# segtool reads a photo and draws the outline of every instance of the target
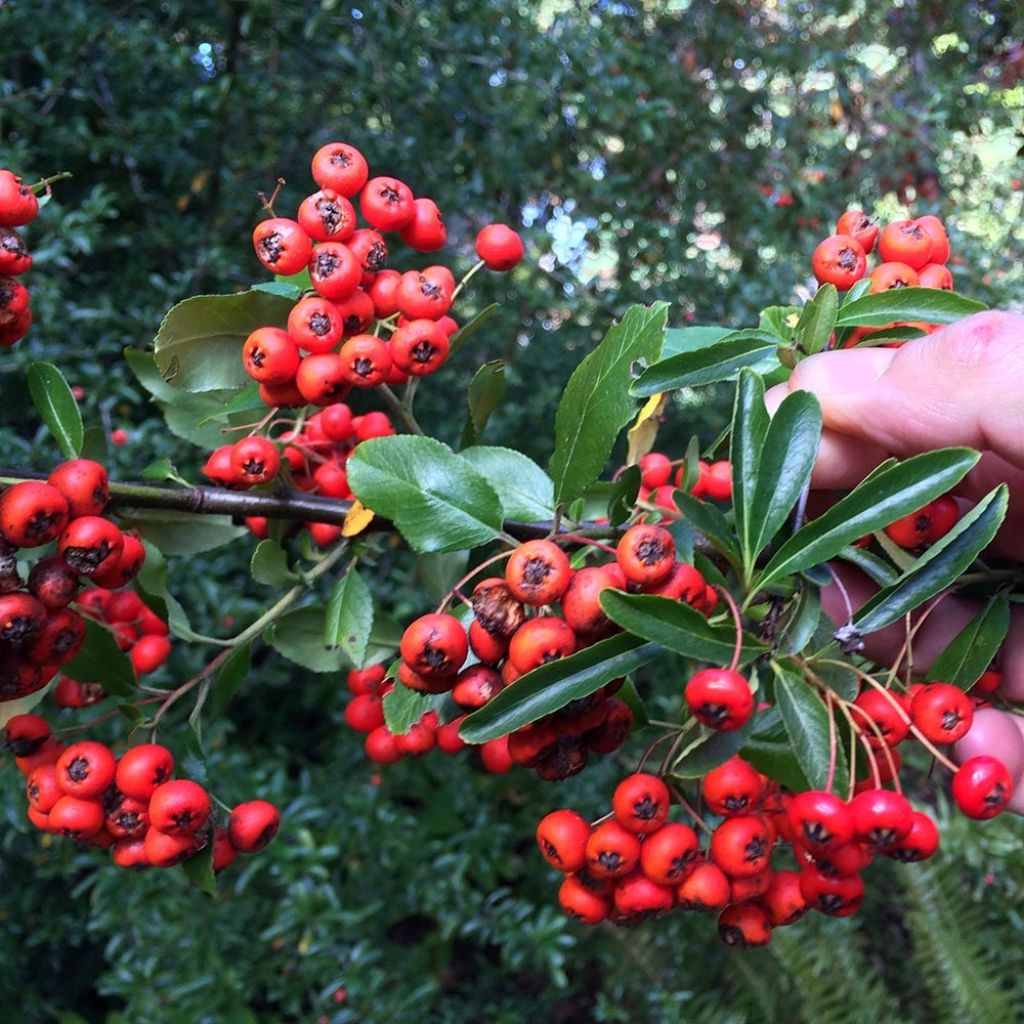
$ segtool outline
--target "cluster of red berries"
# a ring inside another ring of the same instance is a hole
[[[867,275],[870,282],[870,294],[905,287],[921,287],[944,290],[953,290],[953,276],[947,265],[951,254],[950,242],[943,222],[933,215],[893,221],[882,228],[860,209],[846,211],[839,219],[835,234],[822,241],[815,249],[812,258],[812,269],[819,283],[829,283],[844,292]],[[895,327],[915,327],[927,333],[935,329],[934,325],[916,321],[899,321],[880,327],[862,327],[855,329],[843,344],[851,348],[872,334],[882,336]],[[880,262],[868,273],[868,258],[877,244]],[[891,341],[886,344],[897,346],[903,342]]]
[[[86,628],[82,616],[69,606],[76,600],[83,577],[110,591],[124,586],[136,576],[145,561],[144,546],[134,533],[124,532],[102,514],[109,499],[109,484],[105,468],[92,460],[76,459],[57,466],[45,481],[22,481],[0,493],[0,700],[18,699],[40,689],[56,675],[58,668],[74,659],[84,641]],[[27,581],[22,581],[18,565],[19,552],[55,543],[56,551],[37,560],[30,570]],[[84,597],[77,600],[80,610],[91,606]]]
[[[508,553],[504,577],[483,578],[475,587],[469,601],[474,615],[467,628],[455,615],[439,612],[424,615],[409,625],[402,636],[397,681],[425,693],[448,693],[467,712],[483,706],[505,687],[537,667],[570,655],[617,630],[604,613],[599,598],[606,588],[654,594],[683,601],[710,615],[718,597],[692,565],[677,561],[674,539],[664,527],[643,523],[626,530],[614,552],[615,561],[573,569],[565,551],[552,540],[529,540]],[[590,753],[610,753],[619,747],[630,731],[633,717],[628,706],[615,696],[621,680],[493,743],[505,743],[511,761],[534,770],[544,779],[556,780],[578,773],[586,764]],[[471,651],[476,660],[464,668]]]
[[[208,458],[203,468],[204,475],[217,485],[232,488],[247,488],[271,481],[285,467],[292,484],[299,490],[342,500],[353,498],[348,484],[346,465],[351,452],[362,441],[396,433],[392,421],[384,412],[374,411],[355,417],[347,404],[337,401],[323,408],[306,420],[301,430],[288,430],[276,442],[262,436],[253,435],[215,450]],[[341,536],[341,527],[334,524],[313,522],[306,525],[312,539],[320,548],[330,546]],[[248,517],[245,522],[259,539],[267,538],[268,523],[264,517]]]
[[[313,157],[311,169],[318,190],[301,201],[296,220],[274,216],[258,225],[252,237],[256,255],[266,269],[286,277],[308,269],[312,291],[295,303],[285,328],[261,327],[248,337],[241,353],[247,373],[259,383],[262,398],[270,406],[328,405],[344,398],[350,389],[394,385],[435,372],[447,359],[457,324],[448,314],[458,286],[448,267],[436,265],[403,273],[386,268],[389,247],[384,235],[394,231],[414,252],[433,252],[445,246],[448,234],[436,204],[427,197],[414,198],[411,188],[394,177],[370,177],[367,161],[355,147],[339,141],[323,146]],[[506,225],[491,224],[478,233],[476,248],[481,261],[493,270],[509,270],[522,259],[525,250],[518,234]],[[358,227],[353,200],[357,197],[366,227]]]
[[[537,828],[537,842],[547,862],[567,875],[559,890],[559,903],[566,912],[589,926],[606,919],[623,926],[676,908],[718,914],[718,933],[726,944],[746,948],[767,944],[773,928],[793,924],[811,909],[833,916],[850,916],[858,910],[865,890],[861,874],[878,853],[904,863],[928,859],[938,848],[939,834],[934,822],[897,793],[867,785],[848,803],[823,790],[789,794],[737,755],[703,777],[701,791],[706,812],[719,820],[715,828],[698,818],[709,839],[703,850],[697,832],[689,824],[668,820],[672,792],[659,776],[639,772],[624,779],[613,793],[612,814],[593,826],[571,809],[547,814]],[[790,866],[772,865],[775,855],[789,858]]]
[[[670,512],[678,511],[673,495],[674,491],[684,487],[686,470],[684,465],[673,461],[663,453],[651,451],[638,461],[641,472],[641,487],[637,498],[641,501],[651,501],[660,508]],[[698,477],[689,487],[689,492],[694,498],[727,501],[731,499],[732,491],[731,465],[726,459],[710,463],[700,460],[698,464]]]
[[[23,238],[14,229],[28,224],[38,215],[39,204],[35,191],[9,170],[0,168],[0,347],[11,346],[23,338],[29,330],[32,320],[29,291],[17,278],[31,268],[32,256]]]
[[[11,718],[4,730],[5,742],[27,780],[28,818],[41,831],[62,835],[97,848],[110,849],[113,863],[126,868],[169,867],[184,862],[212,841],[214,871],[231,865],[238,853],[255,853],[265,848],[275,836],[281,823],[278,811],[271,803],[259,800],[239,804],[232,810],[226,827],[213,824],[210,794],[193,780],[173,779],[174,757],[166,747],[152,742],[131,747],[118,759],[106,744],[86,740],[66,746],[51,733],[47,720],[29,713]]]

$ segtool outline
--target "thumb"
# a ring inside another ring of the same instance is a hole
[[[790,379],[788,388],[814,392],[821,402],[825,429],[902,457],[942,447],[964,445],[993,452],[1015,467],[1024,467],[1024,315],[988,311],[972,316],[895,350],[871,349],[836,351],[815,355],[799,363]]]

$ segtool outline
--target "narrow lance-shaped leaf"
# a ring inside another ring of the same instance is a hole
[[[479,442],[490,416],[503,400],[507,389],[504,362],[500,360],[495,360],[483,364],[476,372],[468,387],[467,407],[467,418],[461,435],[460,448],[466,448]]]
[[[889,466],[871,476],[819,517],[806,525],[783,544],[773,556],[757,581],[760,588],[783,576],[799,572],[835,557],[843,548],[857,539],[917,510],[954,487],[978,461],[979,453],[963,448],[948,448],[922,454]]]
[[[566,658],[543,665],[519,678],[514,685],[503,690],[484,706],[467,717],[460,730],[461,737],[468,743],[478,744],[503,736],[558,710],[573,701],[588,696],[612,680],[629,674],[661,653],[661,647],[626,634],[620,634],[596,643]]]
[[[711,502],[702,501],[683,491],[677,490],[673,492],[673,499],[686,520],[714,546],[735,568],[739,569],[740,555],[731,526],[722,512]]]
[[[985,310],[984,304],[952,292],[933,289],[913,287],[887,290],[879,293],[866,295],[844,305],[839,311],[836,322],[837,326],[884,326],[893,321],[921,321],[940,324],[952,323],[964,317]]]
[[[730,453],[732,470],[732,500],[740,546],[745,565],[752,565],[756,552],[752,550],[752,535],[755,529],[752,503],[758,483],[758,473],[769,425],[769,418],[764,399],[764,386],[762,380],[750,370],[742,370],[736,390]]]
[[[29,392],[36,407],[66,459],[73,459],[80,455],[83,443],[84,431],[81,412],[69,386],[58,368],[48,362],[36,362],[29,367],[27,378]]]
[[[598,347],[584,358],[571,376],[559,404],[555,421],[555,448],[550,467],[557,503],[568,502],[582,495],[601,473],[621,430],[636,414],[636,401],[630,396],[629,387],[634,364],[638,359],[655,360],[660,352],[667,318],[667,303],[657,303],[649,307],[634,306],[608,332]]]
[[[500,307],[497,303],[493,303],[483,309],[479,314],[457,331],[451,340],[450,356],[458,352],[475,332],[496,313]]]
[[[999,650],[1008,632],[1010,624],[1010,604],[1007,596],[997,596],[990,599],[962,630],[953,639],[932,664],[929,670],[929,678],[947,682],[966,690],[975,684],[989,667]]]
[[[833,284],[823,284],[804,308],[794,332],[794,339],[808,355],[820,352],[826,347],[836,324],[839,305],[838,291]]]
[[[977,504],[948,534],[935,544],[890,586],[882,590],[860,609],[854,621],[861,632],[870,633],[889,625],[953,583],[991,541],[1005,516],[1008,502],[1008,488],[1001,484]]]

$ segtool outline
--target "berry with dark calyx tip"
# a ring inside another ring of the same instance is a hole
[[[576,875],[569,875],[562,882],[558,892],[558,902],[564,912],[570,917],[586,925],[593,926],[598,924],[607,917],[613,903],[609,896],[596,891],[581,882]]]
[[[148,806],[146,802],[130,797],[119,796],[108,808],[106,816],[106,828],[111,835],[119,839],[129,837],[144,838],[145,831],[149,828]]]
[[[0,596],[0,642],[19,647],[31,645],[41,633],[47,620],[47,611],[40,601],[28,594],[17,592]]]
[[[542,665],[571,655],[577,649],[577,637],[564,620],[551,616],[543,616],[527,620],[516,632],[511,639],[509,647],[509,660],[518,672],[524,674]]]
[[[950,257],[950,244],[945,226],[939,218],[933,215],[925,215],[915,219],[914,224],[932,240],[933,246],[929,259],[930,263],[944,265]]]
[[[935,248],[933,238],[915,220],[896,220],[886,225],[880,233],[878,242],[880,258],[884,261],[898,261],[906,264],[916,271],[932,261],[932,254]]]
[[[539,849],[547,862],[556,869],[567,873],[579,871],[586,864],[586,845],[591,833],[591,826],[579,814],[570,810],[564,809],[555,811],[545,816],[537,826],[536,837]]]
[[[774,873],[767,889],[759,898],[759,904],[765,913],[772,928],[794,924],[806,914],[809,908],[800,886],[801,872],[789,870],[781,870]]]
[[[314,246],[308,261],[308,267],[312,286],[320,295],[328,299],[337,300],[346,298],[359,286],[362,276],[362,271],[358,258],[345,243],[338,242],[323,242]]]
[[[655,586],[644,587],[645,592],[652,595],[661,596],[689,604],[695,607],[705,603],[707,584],[698,570],[684,562],[677,562],[667,578]]]
[[[34,219],[39,213],[39,201],[32,189],[24,183],[23,179],[7,169],[0,169],[0,226],[15,227],[26,225]]]
[[[65,748],[64,744],[52,735],[33,753],[25,756],[16,755],[16,766],[23,775],[27,776],[36,768],[47,764],[55,765]]]
[[[47,721],[39,715],[31,714],[22,714],[11,717],[4,727],[4,742],[6,747],[16,758],[25,758],[37,752],[51,736],[51,730]]]
[[[812,867],[806,867],[800,874],[800,890],[809,907],[829,916],[842,917],[851,916],[857,912],[863,899],[864,885],[862,878],[858,875],[847,877],[831,877]]]
[[[145,563],[146,553],[143,542],[132,532],[122,534],[123,542],[122,550],[117,562],[111,569],[99,575],[94,575],[92,580],[96,585],[111,589],[117,589],[126,585],[137,576]]]
[[[665,581],[672,572],[675,564],[675,541],[671,534],[661,526],[640,524],[631,527],[624,533],[616,548],[616,556],[618,564],[627,579],[641,586],[655,586]]]
[[[920,283],[918,274],[916,270],[904,262],[898,261],[883,262],[875,267],[868,276],[871,281],[870,293],[875,294],[883,291],[907,287],[917,287]]]
[[[764,789],[761,777],[755,768],[736,754],[721,765],[707,772],[702,781],[702,793],[706,804],[713,813],[725,817],[749,813],[759,805]]]
[[[30,296],[27,288],[14,277],[0,277],[0,328],[7,327],[16,322],[29,311]]]
[[[277,386],[283,385],[294,378],[300,364],[300,354],[296,342],[288,332],[275,327],[261,327],[249,334],[243,345],[242,358],[244,369],[252,379],[260,383]]]
[[[706,669],[698,672],[687,682],[684,693],[686,702],[692,714],[704,725],[720,731],[731,731],[742,727],[752,715],[755,705],[754,698],[747,680],[736,672],[726,669]]]
[[[800,842],[813,852],[834,850],[851,842],[854,837],[854,821],[847,804],[833,794],[823,791],[808,791],[794,795],[787,808],[787,816],[794,833]]]
[[[343,343],[339,353],[342,377],[347,384],[363,389],[376,387],[384,382],[392,364],[392,347],[378,337],[368,334],[359,334],[350,338]]]
[[[839,235],[847,235],[853,237],[861,246],[866,255],[874,249],[879,233],[879,225],[861,210],[855,209],[844,213],[838,220],[835,233]]]
[[[498,664],[508,653],[508,641],[505,637],[488,632],[480,622],[474,619],[470,625],[468,633],[470,648],[476,657],[484,664],[493,666]]]
[[[450,345],[448,337],[437,323],[430,319],[416,319],[395,331],[390,340],[390,351],[394,364],[403,371],[413,376],[424,376],[433,373],[443,365],[448,356]]]
[[[661,827],[668,815],[670,800],[668,788],[659,777],[645,773],[639,772],[625,778],[617,786],[612,797],[612,808],[616,819],[622,827],[636,834],[652,833]]]
[[[352,197],[362,189],[368,178],[368,165],[362,153],[355,147],[343,142],[331,142],[318,149],[311,160],[311,172],[313,179],[320,188],[333,190],[346,197]]]
[[[653,881],[640,871],[636,871],[618,882],[614,890],[613,899],[616,910],[621,914],[633,917],[643,917],[663,914],[672,909],[675,903],[675,892],[673,887],[659,884]]]
[[[874,859],[874,848],[866,843],[852,842],[834,849],[811,851],[799,842],[796,852],[798,860],[811,865],[830,877],[850,877],[860,874]]]
[[[679,885],[693,866],[699,847],[698,837],[692,827],[676,822],[667,822],[644,839],[641,849],[641,869],[648,878],[661,885]]]
[[[331,352],[307,355],[300,363],[295,379],[296,386],[303,399],[302,404],[309,403],[320,406],[327,406],[345,398],[352,386],[346,378],[340,354]]]
[[[492,577],[483,580],[474,587],[471,602],[477,622],[492,635],[508,637],[515,633],[525,620],[525,613],[521,602],[513,596],[511,588],[503,579]]]
[[[97,835],[104,828],[105,818],[102,804],[97,800],[64,795],[53,806],[49,813],[49,825],[52,830],[70,838],[81,840]]]
[[[83,684],[67,677],[60,676],[51,694],[54,703],[57,707],[68,708],[80,708],[101,702],[106,696],[101,684]]]
[[[641,843],[634,834],[626,830],[615,820],[608,820],[595,828],[588,839],[585,848],[587,871],[596,878],[620,878],[632,872],[640,861]]]
[[[422,693],[434,694],[447,693],[453,689],[458,675],[429,675],[417,673],[407,662],[403,661],[399,665],[397,676],[398,682],[409,688]]]
[[[361,288],[357,288],[349,295],[343,299],[334,300],[334,304],[341,319],[344,335],[349,336],[364,332],[373,320],[375,313],[373,303],[366,291]]]
[[[372,227],[380,231],[399,231],[411,221],[415,213],[414,199],[411,189],[397,178],[383,176],[369,179],[361,192],[360,206],[364,218]]]
[[[253,243],[256,256],[265,269],[279,276],[288,276],[298,273],[309,263],[312,243],[308,235],[296,221],[279,217],[269,219],[258,224],[253,233]]]
[[[516,599],[530,605],[541,606],[559,600],[567,589],[572,573],[568,557],[562,549],[549,540],[526,541],[513,551],[506,565],[505,579],[509,590]]]
[[[388,248],[383,236],[377,231],[370,229],[359,229],[349,238],[346,244],[360,265],[361,273],[360,282],[362,287],[371,289],[375,279],[375,275],[386,267],[388,256]],[[396,304],[395,311],[399,310]]]
[[[917,511],[901,518],[885,527],[886,534],[897,544],[913,551],[929,542],[933,528],[932,517],[933,503],[930,503]]]
[[[204,788],[190,780],[172,780],[158,785],[149,797],[149,810],[152,827],[164,833],[175,835],[186,833],[195,833],[205,825],[210,813],[211,806],[210,797]]]
[[[964,762],[953,776],[952,795],[960,811],[968,817],[978,820],[986,820],[994,817],[1005,809],[1013,793],[1014,785],[1012,776],[1004,763],[996,758],[986,755],[979,755]]]
[[[152,866],[146,853],[145,836],[133,838],[126,838],[118,840],[112,848],[111,855],[113,862],[119,867],[137,871],[144,870]]]
[[[722,911],[718,919],[718,932],[721,939],[725,944],[737,948],[746,949],[759,947],[769,944],[771,937],[772,927],[764,910],[756,904],[748,903],[743,905],[731,906]]]
[[[349,671],[346,678],[347,688],[354,694],[378,694],[381,686],[386,676],[386,670],[383,665],[379,664],[363,669],[354,669]]]
[[[74,459],[57,466],[50,474],[46,482],[61,492],[68,504],[69,519],[85,515],[101,515],[109,499],[109,481],[107,471],[101,464],[89,459]]]
[[[32,256],[25,242],[17,232],[9,228],[0,226],[0,276],[16,277],[28,271],[32,265]]]
[[[95,516],[84,516],[71,521],[61,534],[58,546],[59,553],[70,568],[80,575],[91,577],[104,574],[117,564],[124,548],[124,538],[120,530],[108,520]]]
[[[970,700],[964,692],[951,684],[935,682],[927,684],[915,693],[910,706],[910,714],[914,725],[928,740],[938,744],[954,743],[968,733],[973,720],[973,711]]]
[[[948,267],[934,262],[922,268],[919,272],[919,286],[927,288],[952,291],[954,287],[954,278]]]
[[[354,232],[356,225],[356,216],[354,208],[349,200],[332,189],[322,189],[304,198],[299,206],[297,214],[298,223],[311,239],[316,242],[343,242]]]
[[[65,795],[58,783],[55,769],[53,765],[43,765],[33,770],[28,776],[26,782],[26,796],[30,806],[40,814],[48,815],[53,806]]]
[[[213,837],[212,866],[215,873],[219,873],[231,865],[237,858],[238,852],[232,844],[229,837],[228,830],[221,826],[217,826],[214,830]]]
[[[880,852],[886,856],[903,863],[916,862],[930,858],[937,851],[940,841],[939,831],[934,822],[928,815],[915,810],[910,814],[910,828],[903,837],[890,846],[883,847]]]
[[[517,265],[523,258],[525,251],[522,239],[519,234],[507,225],[496,223],[485,226],[478,234],[475,245],[477,255],[489,269],[501,272],[508,271]]]
[[[280,826],[280,814],[274,805],[264,800],[253,800],[238,805],[232,810],[229,821],[228,832],[231,844],[239,853],[256,853],[266,848],[276,835]]]
[[[280,468],[280,457],[277,446],[267,438],[259,436],[251,436],[238,441],[232,446],[231,463],[236,482],[248,486],[267,483],[276,476]]]
[[[0,653],[4,656],[0,664],[0,701],[7,701],[19,699],[37,691],[47,684],[56,672],[56,666],[41,666],[29,663],[14,655],[15,648],[9,645],[7,651],[3,650],[4,645],[0,642]]]
[[[520,728],[508,736],[509,755],[515,763],[528,768],[534,768],[550,753],[559,740],[559,735],[553,724],[546,718]]]
[[[331,351],[341,342],[344,331],[344,321],[335,303],[320,295],[308,295],[295,304],[288,315],[286,334],[300,350],[310,353],[322,353]],[[253,334],[276,330],[272,328],[262,328]]]
[[[866,254],[859,242],[853,236],[837,234],[823,240],[815,249],[812,258],[812,269],[820,284],[831,284],[841,291],[846,291],[865,275],[867,268]]]
[[[759,873],[768,865],[771,852],[771,842],[766,822],[761,816],[744,815],[726,819],[720,824],[711,837],[711,854],[714,861],[728,876],[738,878],[749,877]]]
[[[171,834],[160,830],[151,825],[146,833],[144,841],[144,850],[146,858],[153,867],[164,868],[175,866],[190,858],[205,845],[205,840],[194,832],[176,833]]]
[[[425,197],[414,199],[412,219],[401,229],[400,236],[405,244],[418,251],[425,252],[435,251],[443,247],[447,240],[447,233],[440,211],[434,201]]]
[[[67,664],[76,657],[85,640],[86,634],[86,624],[82,617],[71,609],[65,608],[50,613],[39,635],[23,649],[23,657],[30,663],[54,667]]]
[[[678,904],[682,909],[713,913],[721,911],[729,902],[731,891],[729,877],[716,865],[708,861],[696,864],[677,889]]]
[[[7,542],[17,548],[30,548],[49,543],[57,538],[68,522],[68,502],[58,489],[49,484],[35,481],[22,481],[7,488],[0,497],[0,533]]]
[[[438,267],[430,267],[423,271],[409,271],[403,274],[397,290],[397,297],[400,310],[409,321],[425,318],[434,321],[447,314],[450,308],[455,286],[454,278],[446,268]],[[398,326],[403,326],[401,319]]]
[[[452,676],[460,669],[468,654],[468,641],[463,626],[454,616],[438,613],[423,615],[407,627],[401,639],[400,650],[403,660],[418,674],[428,677],[443,677]]]
[[[81,741],[70,746],[61,754],[56,763],[57,780],[65,794],[83,799],[91,799],[101,796],[115,779],[116,760],[107,745],[93,741]]]
[[[560,736],[555,744],[549,748],[534,767],[537,776],[546,781],[560,781],[579,773],[586,767],[589,757],[586,747],[577,736]],[[509,747],[511,753],[511,740]]]
[[[367,735],[364,745],[365,753],[370,760],[380,764],[389,764],[394,763],[401,759],[402,755],[398,749],[393,734],[382,724]]]

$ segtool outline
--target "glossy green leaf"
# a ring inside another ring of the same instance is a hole
[[[812,788],[797,759],[778,708],[774,707],[757,715],[754,729],[739,753],[759,771],[794,791],[803,791]]]
[[[1008,491],[1005,483],[992,491],[966,514],[946,536],[932,546],[905,572],[892,584],[878,593],[857,612],[854,622],[863,633],[871,633],[896,621],[953,583],[991,541],[1005,517],[1008,501]]]
[[[432,602],[440,602],[466,573],[468,565],[468,551],[457,551],[455,552],[437,552],[421,554],[416,558],[416,584],[423,587]]]
[[[58,368],[48,362],[35,362],[28,369],[27,382],[30,395],[36,408],[56,441],[61,452],[65,459],[77,458],[81,453],[84,436],[84,430],[81,412],[69,386]]]
[[[627,678],[616,694],[616,698],[624,702],[631,710],[633,717],[632,729],[635,730],[643,727],[648,724],[648,718],[644,704],[633,681]]]
[[[984,304],[953,292],[924,288],[915,287],[892,289],[879,293],[866,295],[843,306],[839,312],[836,322],[837,326],[884,326],[893,321],[920,321],[939,324],[948,324],[986,309]]]
[[[639,398],[684,387],[694,387],[731,379],[741,369],[758,363],[778,347],[778,340],[771,335],[760,331],[753,330],[732,333],[711,346],[674,355],[649,367],[632,385],[631,393]]]
[[[837,555],[839,559],[855,566],[881,586],[885,587],[891,585],[899,575],[899,570],[886,560],[870,551],[853,545],[849,545],[841,550]]]
[[[270,539],[263,539],[257,546],[250,561],[250,574],[257,583],[277,588],[281,588],[296,580],[297,576],[288,566],[287,555],[279,543]]]
[[[991,598],[939,655],[929,668],[928,678],[950,683],[964,690],[970,689],[989,667],[999,650],[1008,632],[1010,624],[1010,601],[1004,595]]]
[[[746,526],[750,538],[747,558],[752,562],[783,526],[796,505],[805,486],[808,482],[817,454],[821,435],[822,413],[816,398],[810,392],[798,391],[787,396],[773,416],[758,457],[759,461],[753,491],[749,499],[749,515]]]
[[[390,732],[395,735],[405,735],[412,725],[419,721],[423,715],[432,710],[439,712],[450,698],[448,694],[426,694],[418,692],[402,684],[396,684],[383,698],[382,702],[385,724]]]
[[[461,455],[486,481],[497,495],[500,502],[503,518],[528,521],[550,519],[554,513],[553,483],[541,467],[520,452],[505,447],[475,446],[466,449]]]
[[[839,307],[839,294],[834,284],[823,284],[802,311],[794,332],[794,339],[808,356],[822,351],[827,347],[836,324]]]
[[[615,481],[607,505],[607,515],[611,526],[619,526],[627,522],[633,512],[638,497],[642,475],[639,465],[634,465],[626,468]]]
[[[721,552],[737,568],[740,561],[740,554],[736,544],[734,533],[724,514],[714,504],[700,500],[685,492],[676,489],[674,493],[674,501],[686,520]]]
[[[158,371],[177,389],[194,392],[241,388],[251,383],[241,360],[241,346],[251,332],[263,326],[285,327],[293,301],[283,296],[253,290],[237,294],[193,296],[173,306],[161,324],[154,341],[154,354]]]
[[[658,357],[663,340],[668,308],[667,303],[656,303],[649,307],[635,306],[629,309],[621,321],[612,326],[598,347],[583,359],[571,376],[560,400],[555,420],[555,448],[550,467],[556,503],[564,503],[582,495],[603,470],[620,431],[635,415],[637,404],[629,390],[634,364],[641,359],[652,361]]]
[[[324,641],[327,647],[340,647],[354,667],[362,668],[373,625],[374,613],[373,597],[367,584],[353,568],[336,580],[326,610]]]
[[[150,542],[146,541],[144,545],[146,552],[145,562],[136,580],[137,588],[146,604],[168,624],[172,634],[188,642],[205,642],[209,639],[194,631],[183,608],[167,587],[167,568],[166,561],[161,551]]]
[[[451,340],[450,355],[457,353],[465,344],[473,334],[497,312],[500,307],[498,303],[493,303],[483,309],[479,314],[457,331]]]
[[[700,351],[716,344],[733,332],[727,328],[709,325],[696,325],[682,328],[667,328],[661,354],[662,361],[680,353]]]
[[[814,789],[826,788],[829,770],[830,736],[829,714],[824,703],[814,688],[805,682],[798,673],[779,666],[782,670],[775,674],[775,698],[793,751],[805,777]],[[848,776],[845,753],[838,739],[838,729],[836,735],[836,754],[835,779],[844,781]]]
[[[473,547],[493,540],[502,526],[502,508],[497,494],[480,473],[467,461],[436,440],[412,435],[398,435],[371,439],[359,445],[347,463],[348,481],[354,493],[366,507],[391,520],[416,551],[450,551]]]
[[[543,665],[519,678],[515,684],[504,689],[483,707],[469,715],[461,727],[460,734],[467,743],[479,744],[505,735],[559,709],[572,701],[588,696],[612,680],[625,676],[656,657],[662,650],[657,646],[624,633],[596,643],[566,658]]]
[[[247,678],[251,667],[251,644],[246,644],[234,649],[219,668],[213,679],[210,691],[208,709],[205,718],[211,722],[218,717]]]
[[[752,539],[755,529],[753,501],[758,479],[761,456],[764,449],[770,421],[764,400],[764,385],[760,378],[750,370],[741,370],[737,386],[732,423],[730,458],[732,469],[732,500],[740,549],[746,566],[752,565],[756,553]]]
[[[785,542],[771,558],[758,581],[761,587],[785,575],[796,573],[832,558],[853,541],[915,511],[955,486],[979,459],[978,453],[964,448],[948,448],[922,454],[889,466],[873,474],[819,517],[807,524]]]
[[[672,774],[687,778],[700,778],[708,772],[722,764],[741,750],[747,741],[753,726],[753,718],[738,729],[727,731],[719,731],[703,728],[701,742],[686,749],[682,756],[675,761],[671,769]]]
[[[467,418],[461,435],[460,448],[466,448],[479,442],[491,415],[504,399],[507,389],[505,366],[503,360],[495,360],[483,364],[476,372],[468,388],[468,403]]]
[[[803,586],[795,602],[789,620],[785,623],[784,632],[785,639],[783,647],[788,653],[800,653],[808,644],[813,636],[821,617],[821,607],[820,590],[814,586]]]
[[[85,619],[86,635],[84,643],[75,658],[61,669],[69,677],[84,683],[101,683],[109,695],[117,697],[133,696],[137,687],[131,661],[120,649],[112,632],[92,619]]]
[[[211,896],[216,896],[217,892],[216,878],[213,868],[213,842],[209,841],[202,849],[182,863],[183,872],[194,886]]]
[[[137,509],[124,512],[122,516],[122,526],[137,529],[142,537],[151,542],[168,556],[197,554],[216,549],[248,534],[247,528],[234,525],[229,516],[211,515],[197,516],[193,514],[165,509]]]
[[[685,657],[716,664],[728,664],[732,658],[735,645],[735,628],[731,625],[713,625],[701,614],[687,605],[669,598],[652,595],[632,595],[613,590],[606,590],[601,593],[600,604],[610,619],[633,635],[648,640]],[[746,636],[740,663],[745,665],[765,650],[764,645]]]
[[[328,673],[357,667],[349,659],[342,648],[329,648],[324,641],[326,626],[326,607],[319,605],[310,605],[287,612],[267,633],[271,645],[280,653],[292,661],[315,672]],[[393,620],[384,616],[375,616],[363,660],[364,667],[386,660],[398,649],[402,630]]]

